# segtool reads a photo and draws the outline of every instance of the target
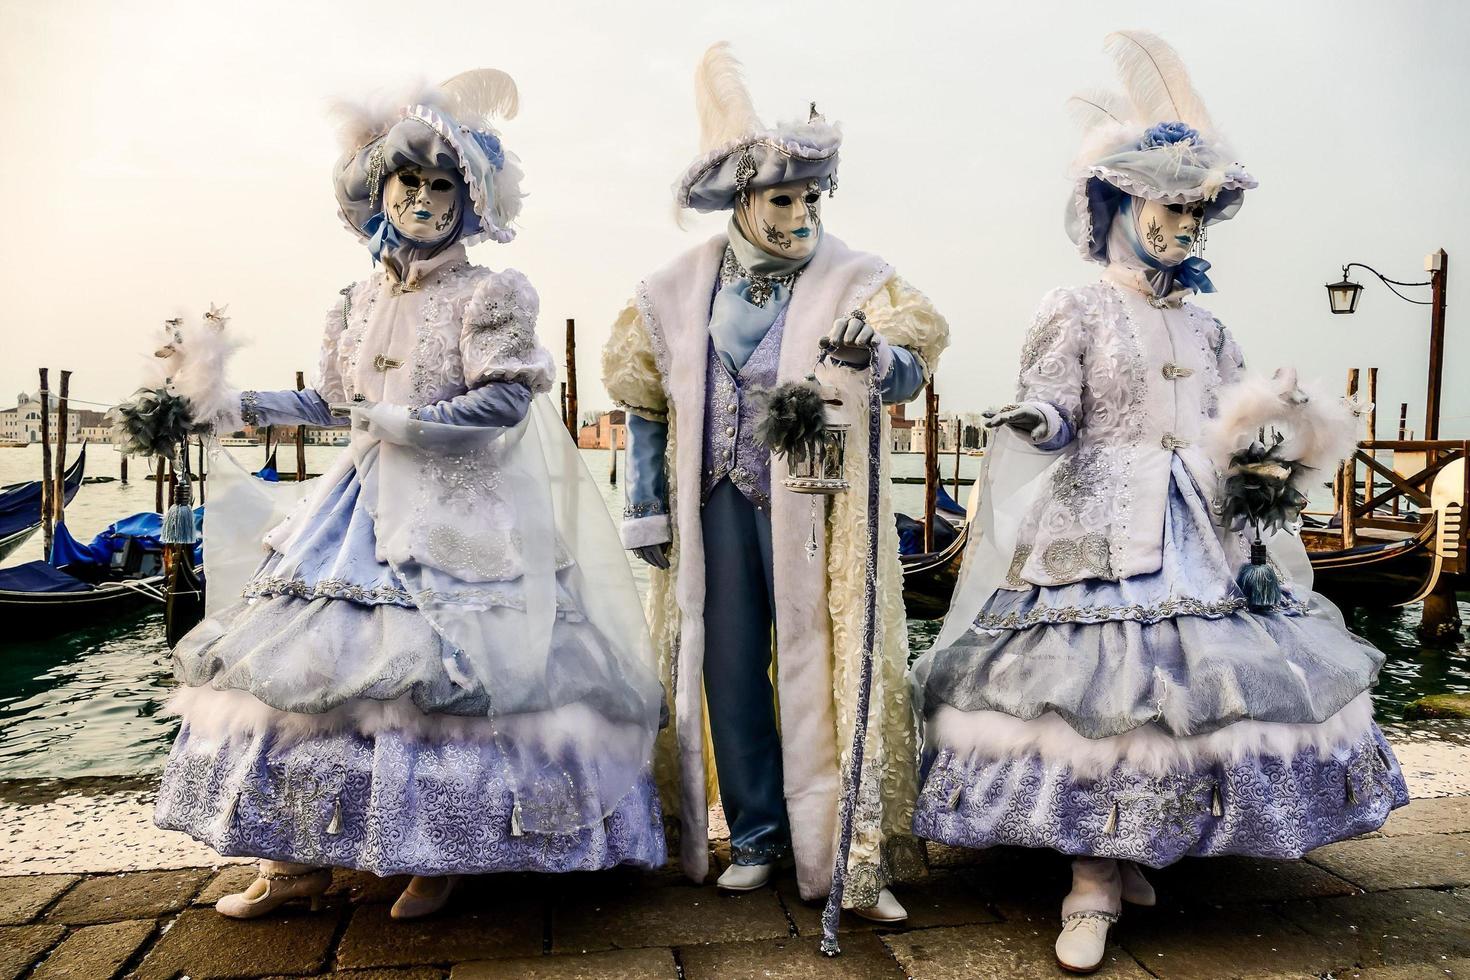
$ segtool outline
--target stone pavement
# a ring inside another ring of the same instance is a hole
[[[900,890],[912,918],[898,930],[846,918],[842,957],[830,961],[817,955],[820,907],[799,901],[789,875],[776,888],[734,897],[689,884],[674,872],[547,876],[492,876],[467,881],[443,915],[417,923],[394,923],[386,912],[404,881],[340,871],[321,913],[301,907],[263,921],[235,922],[216,915],[209,904],[252,879],[252,869],[239,865],[116,874],[49,874],[0,878],[0,978],[193,978],[343,975],[361,980],[466,980],[608,978],[678,980],[838,977],[855,980],[1060,977],[1051,953],[1059,903],[1068,879],[1065,860],[1049,853],[1002,849],[982,853],[932,848],[930,878]],[[1157,874],[1159,907],[1126,910],[1101,976],[1121,978],[1470,978],[1470,796],[1419,800],[1397,812],[1381,833],[1321,848],[1299,863],[1234,859],[1189,860]],[[717,866],[725,845],[715,843]]]

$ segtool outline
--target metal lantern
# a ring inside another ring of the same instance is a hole
[[[1347,267],[1343,267],[1343,279],[1339,282],[1325,285],[1329,295],[1329,300],[1332,313],[1337,314],[1351,314],[1355,312],[1362,286],[1347,279]]]
[[[844,405],[835,387],[823,385],[820,389],[822,400],[827,409],[825,425],[820,435],[812,441],[804,454],[789,453],[785,456],[787,475],[781,480],[784,487],[796,493],[824,495],[834,495],[849,489],[849,483],[843,476],[847,441],[852,424],[842,416]]]

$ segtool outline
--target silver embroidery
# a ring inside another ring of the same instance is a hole
[[[727,246],[723,258],[720,271],[720,282],[722,287],[726,286],[737,279],[747,279],[751,284],[746,298],[755,306],[764,307],[777,285],[784,286],[791,291],[807,266],[801,267],[791,274],[782,276],[762,276],[750,273],[743,267],[734,254],[733,249]]]
[[[1021,350],[1021,370],[1022,376],[1035,365],[1045,351],[1053,345],[1061,332],[1063,324],[1059,318],[1051,318],[1035,324],[1028,333]]]
[[[240,404],[240,412],[243,423],[247,425],[259,425],[261,420],[258,391],[252,390],[246,390],[241,393]]]
[[[1227,597],[1216,600],[1204,600],[1193,597],[1176,597],[1152,604],[1144,604],[1085,606],[1040,606],[1031,608],[1024,613],[984,614],[976,618],[976,626],[985,629],[1021,630],[1040,624],[1091,624],[1113,621],[1132,621],[1147,625],[1182,616],[1217,618],[1238,612],[1247,606],[1246,600],[1239,597]]]
[[[429,529],[427,543],[429,556],[438,567],[454,573],[470,573],[483,580],[508,580],[521,575],[523,541],[519,531],[502,531],[480,535],[469,534],[452,525],[438,524]]]
[[[1019,545],[1014,552],[1005,580],[1008,585],[1020,588],[1029,585],[1022,577],[1022,572],[1032,553],[1032,545]]]

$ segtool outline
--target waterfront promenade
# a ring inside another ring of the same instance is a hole
[[[688,883],[674,871],[563,876],[495,876],[467,880],[443,915],[416,923],[394,923],[386,912],[405,881],[340,871],[322,912],[294,911],[254,922],[227,921],[209,907],[218,896],[245,886],[254,872],[239,864],[103,873],[51,873],[0,877],[0,980],[19,978],[347,976],[365,980],[452,978],[739,980],[743,978],[1021,978],[1061,976],[1050,954],[1067,873],[1065,860],[1049,853],[1008,850],[970,852],[934,847],[928,880],[901,888],[912,918],[900,928],[880,928],[851,917],[844,918],[843,957],[830,961],[817,956],[820,907],[800,902],[789,874],[776,888],[734,897]],[[1380,833],[1324,847],[1298,863],[1235,859],[1188,860],[1154,875],[1161,901],[1156,909],[1126,909],[1101,977],[1130,978],[1329,977],[1383,980],[1470,976],[1470,795],[1420,799],[1396,813]],[[63,831],[82,838],[105,829],[82,816]],[[716,874],[728,856],[728,842],[714,840]]]

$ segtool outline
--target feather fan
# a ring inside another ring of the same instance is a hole
[[[1114,59],[1121,81],[1134,109],[1134,117],[1147,123],[1178,120],[1200,130],[1213,129],[1207,110],[1191,83],[1187,69],[1174,49],[1156,35],[1140,31],[1120,31],[1107,35],[1104,48]]]
[[[729,42],[720,42],[711,46],[705,53],[695,73],[695,97],[701,132],[701,152],[708,152],[763,128],[745,84],[741,63],[731,54]]]

